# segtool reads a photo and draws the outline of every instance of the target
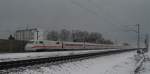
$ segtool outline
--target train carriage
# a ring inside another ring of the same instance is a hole
[[[91,49],[119,49],[123,47],[124,46],[119,46],[111,44],[98,44],[94,43],[80,42],[72,42],[62,41],[64,42],[60,41],[55,41],[41,40],[31,40],[30,42],[29,40],[29,44],[28,42],[26,46],[25,47],[26,52],[27,51],[31,51],[46,50],[59,50],[57,49],[61,50],[66,49],[70,50],[68,49],[73,50],[88,49],[88,50]]]

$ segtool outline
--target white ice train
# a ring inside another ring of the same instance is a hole
[[[32,40],[30,41],[26,44],[25,49],[27,51],[41,51],[48,50],[52,51],[59,50],[85,50],[100,49],[117,49],[126,48],[124,46],[120,46],[111,44],[97,44],[93,43],[81,42],[72,42],[62,41],[64,42],[60,41],[55,41],[41,40]]]

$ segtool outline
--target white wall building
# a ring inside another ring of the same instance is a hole
[[[16,40],[27,40],[25,41],[34,40],[41,40],[45,39],[44,31],[41,29],[35,28],[30,29],[18,30],[17,30],[14,35]]]

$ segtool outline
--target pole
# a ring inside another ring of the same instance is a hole
[[[148,52],[149,46],[149,35],[147,33],[145,36],[145,52]]]
[[[141,25],[137,24],[137,32],[138,36],[137,43],[137,47],[139,50],[140,46],[140,26]]]
[[[148,50],[149,48],[149,36],[148,33],[146,37],[147,39],[147,46],[146,46]]]
[[[84,38],[84,42],[83,46],[85,49],[85,36]]]
[[[138,34],[137,39],[137,48],[138,48],[137,52],[138,54],[142,54],[143,52],[144,51],[140,49],[140,24],[135,25],[137,26],[137,36]]]
[[[62,48],[64,48],[63,37],[60,37],[61,42],[62,46]]]
[[[38,33],[39,31],[37,29],[37,41],[38,39]]]

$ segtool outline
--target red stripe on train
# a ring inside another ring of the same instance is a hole
[[[31,48],[57,48],[62,46],[34,46]]]

